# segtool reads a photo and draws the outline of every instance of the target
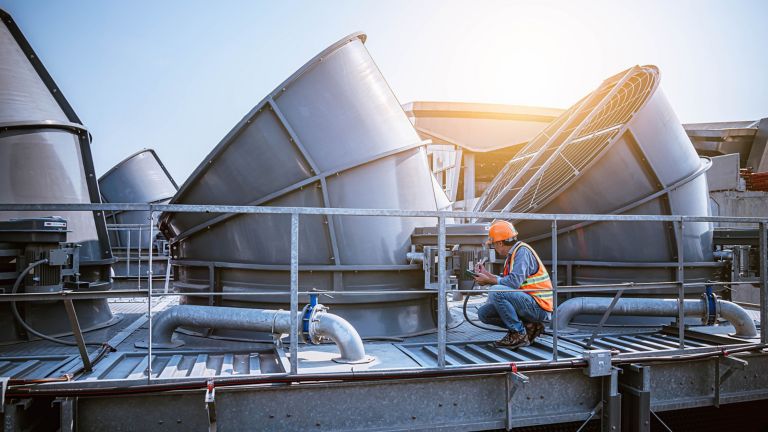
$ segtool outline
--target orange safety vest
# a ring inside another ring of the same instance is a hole
[[[512,250],[506,259],[503,272],[503,276],[509,275],[516,254],[519,249],[524,246],[530,250],[538,263],[538,270],[533,274],[528,276],[520,286],[519,289],[530,290],[542,290],[540,291],[527,291],[527,294],[531,295],[540,307],[546,311],[552,312],[553,308],[553,299],[552,284],[548,273],[544,265],[535,251],[530,246],[520,240]]]

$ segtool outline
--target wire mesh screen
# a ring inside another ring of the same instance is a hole
[[[575,104],[528,144],[505,166],[479,201],[475,209],[481,211],[533,212],[545,204],[574,179],[614,141],[619,137],[625,126],[650,96],[658,78],[658,69],[648,66],[637,66],[622,72],[604,81],[599,88]]]

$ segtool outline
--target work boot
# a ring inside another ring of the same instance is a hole
[[[502,339],[494,343],[495,347],[498,347],[514,349],[521,347],[527,346],[530,344],[526,333],[520,333],[513,331],[509,331]]]
[[[533,323],[525,323],[526,333],[528,336],[528,340],[530,344],[533,344],[535,339],[543,333],[545,328],[543,324],[539,322]]]

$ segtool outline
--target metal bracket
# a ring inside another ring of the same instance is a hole
[[[209,379],[207,382],[207,387],[204,400],[208,416],[209,427],[208,428],[209,432],[216,432],[217,428],[216,423],[216,416],[215,393],[215,384],[213,379]]]
[[[60,432],[73,432],[75,429],[75,406],[76,399],[69,397],[55,399],[52,403],[52,405],[59,404],[60,418]]]
[[[618,368],[612,367],[610,375],[602,378],[603,393],[602,398],[603,406],[601,420],[601,430],[605,432],[612,432],[621,430],[621,406],[622,396],[618,391],[618,375],[622,370]]]
[[[529,378],[525,375],[517,372],[517,367],[513,362],[511,371],[506,373],[506,429],[511,431],[512,425],[512,399],[517,390],[529,383]]]
[[[6,402],[5,396],[9,380],[12,378],[10,377],[0,377],[0,385],[1,389],[0,400],[0,413],[4,413],[5,411],[5,400]]]
[[[736,370],[744,370],[749,363],[745,360],[735,357],[731,357],[727,355],[718,359],[715,365],[715,373],[714,406],[719,408],[721,396],[721,391],[720,391],[722,384],[728,380]],[[725,372],[721,373],[721,369],[725,368]]]
[[[631,364],[623,366],[619,386],[622,396],[622,430],[629,432],[650,432],[651,428],[650,424],[651,418],[650,406],[651,396],[651,384],[650,379],[651,367],[637,364]]]

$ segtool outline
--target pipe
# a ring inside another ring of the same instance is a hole
[[[180,326],[242,330],[280,334],[290,333],[290,311],[186,305],[177,305],[159,313],[153,321],[152,336],[153,348],[174,348],[184,344],[183,342],[171,340],[175,329]],[[322,336],[331,339],[337,346],[341,356],[333,360],[342,363],[367,363],[374,359],[366,355],[363,342],[355,328],[342,318],[326,312],[325,308],[318,306],[310,321],[309,338],[317,342]],[[146,347],[146,342],[135,344],[140,347]]]
[[[610,314],[617,315],[638,315],[670,317],[678,317],[678,299],[623,298],[618,301]],[[566,301],[559,306],[557,312],[557,320],[558,328],[565,328],[577,314],[604,314],[613,299],[606,297],[580,297]],[[753,338],[758,336],[754,322],[743,308],[733,303],[718,299],[717,304],[718,314],[733,324],[736,330],[736,337]],[[684,299],[684,315],[705,317],[707,310],[705,300]]]

